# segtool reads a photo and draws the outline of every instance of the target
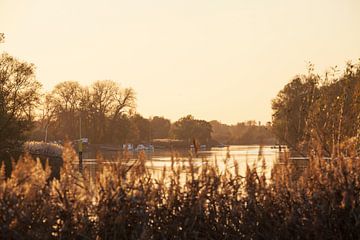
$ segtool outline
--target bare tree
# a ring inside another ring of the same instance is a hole
[[[135,102],[136,98],[133,89],[129,88],[121,88],[119,84],[110,80],[96,81],[90,88],[90,98],[91,96],[90,112],[92,115],[93,126],[99,139],[104,140],[107,138],[111,140],[113,137],[113,128],[116,122],[121,116],[121,115],[126,112],[128,113],[135,109]]]
[[[84,89],[78,82],[74,81],[66,81],[56,85],[50,95],[48,95],[48,101],[49,107],[53,107],[51,111],[54,111],[56,120],[55,132],[56,138],[63,138],[65,134],[65,136],[70,138],[74,138],[78,137],[78,132],[79,114],[82,102],[82,98]]]
[[[43,122],[43,127],[46,129],[53,120],[51,131],[56,138],[61,138],[68,137],[71,139],[75,139],[79,137],[80,118],[81,118],[82,132],[94,142],[101,142],[112,141],[115,134],[114,128],[119,126],[120,122],[123,122],[122,115],[133,111],[135,107],[135,92],[130,88],[121,88],[119,84],[113,81],[107,80],[94,82],[90,87],[83,87],[78,82],[72,81],[63,82],[56,85],[53,91],[48,95],[43,107],[46,112],[43,116],[48,119]]]
[[[53,103],[52,95],[51,94],[47,94],[43,97],[41,105],[41,118],[40,120],[42,128],[45,132],[44,141],[47,142],[48,140],[48,130],[51,123],[54,119],[56,115],[55,113],[56,109],[56,108]]]

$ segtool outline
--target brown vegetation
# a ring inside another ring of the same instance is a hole
[[[360,66],[360,61],[354,63],[348,62],[342,74],[336,67],[322,76],[315,73],[313,64],[309,64],[309,71],[307,75],[300,75],[296,77],[282,89],[272,103],[273,115],[272,127],[275,134],[281,142],[303,154],[305,154],[315,146],[319,147],[318,151],[327,156],[337,156],[341,153],[340,148],[343,143],[354,140],[356,141],[355,147],[359,151],[360,145]],[[320,146],[311,142],[315,140],[317,142],[321,142]]]
[[[68,147],[64,149],[64,163],[59,179],[49,180],[50,170],[47,164],[43,169],[39,161],[34,161],[28,156],[21,158],[15,167],[10,178],[5,179],[3,173],[0,182],[0,239],[7,239],[358,239],[360,235],[359,221],[360,211],[359,177],[360,163],[356,157],[341,157],[328,162],[316,157],[312,158],[309,165],[299,178],[293,179],[293,168],[289,165],[276,169],[270,180],[265,177],[265,163],[259,172],[255,168],[247,167],[246,176],[239,176],[237,166],[224,172],[204,161],[202,168],[195,168],[190,158],[187,178],[182,178],[181,170],[175,159],[168,173],[159,178],[153,178],[150,171],[145,168],[145,160],[142,155],[135,164],[130,165],[126,159],[116,164],[103,165],[95,180],[79,172],[76,166],[77,158],[73,150]]]
[[[261,125],[261,123],[256,123],[256,121],[252,121],[240,122],[234,125],[230,125],[224,124],[215,120],[210,122],[213,131],[212,134],[212,138],[217,141],[224,144],[237,145],[248,145],[257,144],[272,145],[277,143],[276,139],[272,131],[271,127],[271,123],[269,122],[265,125]]]
[[[35,78],[35,65],[21,61],[5,53],[0,55],[0,154],[1,154],[19,145],[20,141],[25,139],[25,133],[31,129],[34,114],[36,106],[39,100],[40,83]]]

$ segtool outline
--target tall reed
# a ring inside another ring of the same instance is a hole
[[[358,239],[360,235],[360,162],[356,156],[342,157],[327,161],[315,156],[311,159],[306,169],[299,174],[297,169],[288,163],[274,168],[271,178],[266,177],[266,166],[262,157],[263,167],[259,170],[254,166],[248,166],[244,177],[239,174],[239,165],[235,163],[235,169],[222,171],[216,166],[204,160],[199,168],[190,157],[185,172],[183,161],[173,156],[171,167],[155,178],[150,170],[145,166],[146,158],[140,154],[136,162],[132,163],[127,160],[104,165],[93,180],[76,168],[77,156],[68,145],[63,152],[64,163],[60,175],[60,179],[50,179],[50,169],[27,155],[21,158],[13,168],[12,176],[6,180],[1,167],[0,186],[0,239],[7,239]]]

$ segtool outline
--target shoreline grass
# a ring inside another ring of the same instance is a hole
[[[10,178],[5,179],[4,167],[1,168],[0,193],[0,239],[7,239],[358,239],[360,235],[360,175],[360,163],[357,157],[340,157],[331,161],[326,161],[316,157],[311,158],[309,165],[298,177],[294,179],[295,170],[290,164],[274,169],[270,179],[265,175],[266,166],[259,170],[248,165],[245,176],[241,176],[238,170],[221,172],[215,165],[206,164],[201,168],[194,168],[189,158],[190,171],[184,182],[180,179],[181,169],[175,163],[170,175],[154,179],[146,169],[144,158],[140,156],[137,162],[130,168],[125,164],[107,164],[97,173],[96,181],[92,181],[86,174],[81,174],[72,163],[78,159],[74,150],[67,146],[63,150],[64,163],[60,173],[60,179],[50,179],[50,166],[43,167],[39,160],[35,161],[28,155],[21,158],[14,167]]]

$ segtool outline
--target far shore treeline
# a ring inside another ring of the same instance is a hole
[[[47,142],[68,140],[73,141],[83,137],[88,138],[90,143],[121,145],[127,143],[138,144],[143,143],[148,144],[157,139],[180,139],[187,147],[195,142],[211,146],[233,144],[285,144],[302,155],[307,155],[311,150],[327,156],[337,155],[347,146],[355,144],[356,149],[360,149],[360,61],[356,63],[348,62],[343,71],[335,67],[321,75],[316,73],[313,65],[309,64],[308,73],[297,76],[280,91],[272,103],[272,121],[265,124],[254,121],[243,122],[233,125],[224,124],[214,120],[209,122],[187,115],[174,122],[162,116],[146,118],[136,111],[136,95],[134,89],[122,87],[119,83],[111,80],[99,80],[87,86],[80,85],[77,81],[66,81],[58,83],[51,91],[43,93],[41,84],[36,80],[34,65],[20,60],[6,53],[1,53],[0,61],[0,153],[6,152],[28,140],[43,141]],[[4,39],[4,35],[0,34],[0,42]]]
[[[51,141],[67,139],[72,140],[80,138],[80,124],[82,137],[87,137],[92,144],[112,144],[116,145],[128,143],[139,144],[147,144],[152,143],[154,139],[176,139],[183,140],[187,147],[195,140],[201,144],[213,145],[217,142],[225,144],[260,144],[263,139],[271,141],[271,132],[254,121],[250,121],[232,126],[222,124],[217,121],[208,122],[204,120],[196,119],[191,115],[185,116],[174,122],[162,116],[147,118],[136,112],[136,100],[135,91],[130,88],[122,88],[117,82],[109,80],[95,81],[91,86],[83,86],[75,81],[65,81],[56,85],[53,90],[45,94],[42,98],[38,108],[41,114],[34,122],[34,128],[30,131],[29,138],[40,141]],[[246,136],[252,136],[247,140]]]
[[[117,82],[110,80],[97,81],[88,86],[81,85],[76,81],[65,81],[57,84],[51,91],[44,93],[41,85],[36,79],[34,65],[20,60],[4,52],[0,57],[0,81],[1,85],[0,92],[0,152],[6,152],[28,140],[42,141],[47,142],[68,140],[73,141],[82,137],[88,138],[89,142],[95,144],[108,144],[119,145],[127,143],[137,144],[144,143],[152,143],[154,139],[180,139],[187,147],[195,141],[200,144],[211,146],[222,144],[273,144],[275,141],[269,129],[270,125],[265,126],[253,121],[244,122],[229,126],[216,121],[209,122],[201,119],[195,119],[192,115],[185,116],[174,122],[161,116],[146,118],[136,112],[136,94],[132,88],[124,88]]]

